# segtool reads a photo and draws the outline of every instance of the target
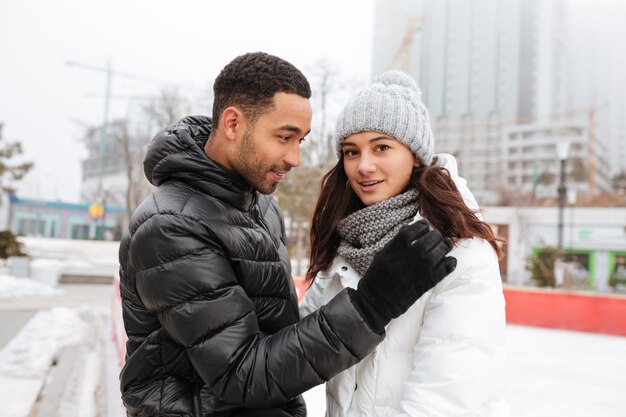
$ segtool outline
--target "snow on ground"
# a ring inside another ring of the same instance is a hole
[[[30,279],[26,278],[18,278],[8,275],[0,275],[0,299],[7,298],[17,298],[33,296],[49,296],[63,293],[60,289],[54,288],[51,285]]]
[[[84,361],[75,367],[64,383],[66,387],[60,403],[62,409],[84,417],[95,417],[97,405],[94,399],[103,370],[101,366],[102,342],[109,334],[103,330],[109,322],[108,311],[91,307],[84,307],[72,309],[59,307],[39,311],[13,339],[0,352],[0,393],[5,394],[11,392],[11,396],[3,400],[3,417],[25,417],[46,381],[51,364],[61,355],[63,349],[73,346],[79,347],[84,356]]]
[[[65,384],[62,390],[57,390],[61,415],[78,415],[82,417],[95,417],[102,402],[95,401],[103,373],[102,346],[110,336],[110,311],[107,307],[82,304],[77,308],[55,307],[32,310],[33,305],[48,306],[49,300],[60,300],[50,303],[68,301],[66,291],[57,286],[54,268],[60,263],[55,260],[36,259],[31,264],[32,278],[19,278],[8,275],[0,275],[0,303],[11,305],[18,311],[33,311],[34,315],[0,351],[0,392],[2,417],[25,417],[29,415],[32,406],[43,391],[43,396],[58,382]],[[51,381],[50,367],[65,354],[66,360],[78,363],[69,373],[63,376],[63,381]],[[68,348],[74,348],[70,354],[66,353]]]
[[[5,347],[0,353],[0,374],[7,376],[24,377],[39,377],[45,375],[53,359],[64,347],[83,345],[88,345],[99,339],[97,319],[105,313],[87,307],[79,309],[55,308],[38,312],[26,325]]]

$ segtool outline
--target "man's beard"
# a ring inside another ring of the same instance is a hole
[[[251,131],[247,129],[244,133],[235,155],[237,172],[243,177],[255,188],[262,194],[270,194],[275,191],[279,183],[267,179],[267,174],[272,171],[277,171],[282,172],[289,171],[292,167],[289,165],[273,165],[268,167],[263,165],[261,161],[257,158],[256,150],[252,136]]]

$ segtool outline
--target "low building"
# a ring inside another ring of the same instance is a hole
[[[564,261],[568,263],[571,286],[566,281],[564,287],[600,291],[612,291],[609,282],[611,278],[626,273],[626,207],[615,208],[595,207],[565,207],[563,219],[563,241]],[[506,255],[501,262],[501,272],[505,282],[514,285],[535,285],[531,280],[530,271],[526,268],[529,258],[547,247],[556,247],[558,240],[558,207],[494,207],[483,207],[483,219],[492,226],[498,234],[507,240]]]
[[[560,177],[559,145],[565,145],[565,155],[561,156],[565,161],[565,175],[568,189],[580,196],[610,191],[609,163],[606,155],[610,154],[603,141],[590,133],[588,123],[552,122],[551,123],[518,125],[505,128],[503,134],[500,172],[501,180],[505,189],[512,190],[519,194],[531,194],[537,199],[557,197],[557,187]]]
[[[119,240],[127,223],[126,207],[104,205],[102,206],[86,203],[71,203],[56,201],[48,201],[28,199],[21,199],[13,194],[8,200],[8,211],[6,219],[6,228],[12,231],[16,236],[33,236],[66,239],[82,239]]]

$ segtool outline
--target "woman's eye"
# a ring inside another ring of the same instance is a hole
[[[352,150],[344,150],[343,155],[347,157],[353,156],[356,155],[356,151]]]
[[[387,145],[378,145],[376,149],[379,151],[385,151],[389,149],[390,147]]]

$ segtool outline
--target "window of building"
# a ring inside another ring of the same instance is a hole
[[[74,239],[89,239],[89,225],[83,224],[73,224],[71,230],[71,238]]]
[[[21,236],[45,236],[45,231],[46,221],[39,219],[19,219],[17,226],[17,234]]]

